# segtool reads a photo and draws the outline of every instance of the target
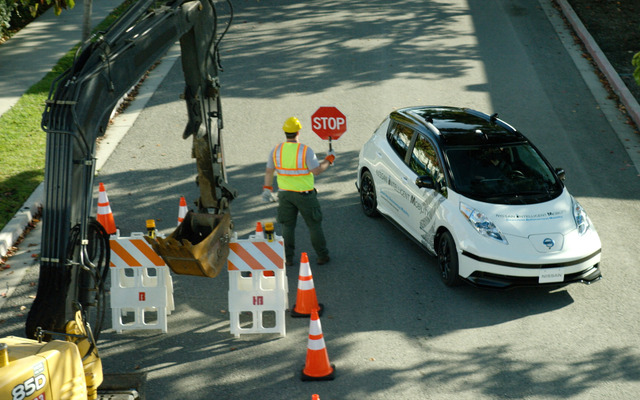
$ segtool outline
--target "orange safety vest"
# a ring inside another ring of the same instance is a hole
[[[274,164],[277,174],[278,189],[282,190],[299,192],[310,191],[314,189],[314,175],[308,170],[306,162],[306,155],[309,147],[300,143],[288,142],[279,144],[274,150],[273,155]]]

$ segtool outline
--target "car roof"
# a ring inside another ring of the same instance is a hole
[[[496,145],[529,142],[524,136],[514,128],[497,117],[497,113],[491,116],[475,110],[465,108],[442,106],[420,106],[403,108],[391,113],[392,118],[410,125],[427,134],[444,147]]]

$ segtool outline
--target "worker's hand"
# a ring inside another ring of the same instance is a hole
[[[334,150],[330,150],[326,157],[325,156],[325,160],[330,161],[328,162],[332,165],[336,158],[336,154]]]
[[[263,186],[262,200],[266,203],[272,202],[276,202],[277,201],[277,197],[276,196],[273,192],[273,187]]]

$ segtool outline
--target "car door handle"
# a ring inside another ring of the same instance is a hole
[[[408,177],[404,176],[403,175],[402,180],[403,182],[408,183],[409,181]]]
[[[380,158],[382,157],[382,153],[378,151],[377,153],[376,151],[376,155],[379,159]]]

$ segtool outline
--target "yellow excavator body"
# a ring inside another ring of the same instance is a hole
[[[0,339],[0,346],[5,345],[8,356],[8,363],[0,366],[0,398],[10,400],[34,399],[61,400],[87,400],[87,393],[84,369],[78,347],[73,343],[57,340],[39,343],[38,341],[10,336]]]
[[[96,348],[82,321],[81,313],[77,312],[74,319],[66,324],[66,335],[67,341],[53,340],[46,342],[11,336],[0,339],[0,399],[15,400],[92,400],[98,398],[97,390],[103,379],[102,364]]]

